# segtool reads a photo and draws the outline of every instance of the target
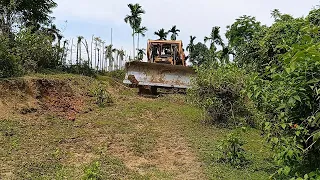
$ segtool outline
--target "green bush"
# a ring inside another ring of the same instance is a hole
[[[241,139],[241,132],[239,132],[239,130],[236,131],[229,134],[228,135],[226,139],[222,141],[218,148],[222,153],[222,157],[219,158],[219,161],[222,162],[230,163],[233,167],[238,168],[242,168],[250,162],[248,156],[242,146],[247,143]],[[242,128],[242,130],[245,130],[245,128]]]
[[[52,38],[49,36],[41,32],[33,33],[28,29],[22,29],[16,36],[14,52],[16,57],[18,58],[21,65],[23,66],[26,73],[31,72],[37,72],[37,70],[44,68],[54,68],[58,66],[57,58],[55,58],[55,50],[52,45]]]
[[[18,76],[20,73],[20,69],[17,61],[15,56],[10,52],[9,45],[9,39],[4,36],[0,36],[0,74],[0,78],[5,78],[14,76]]]
[[[310,32],[301,37],[300,42],[287,49],[288,52],[283,55],[278,59],[283,66],[271,66],[267,67],[265,73],[268,78],[263,79],[258,76],[251,79],[251,83],[247,90],[248,95],[255,103],[257,108],[267,114],[266,122],[263,125],[269,140],[273,145],[276,153],[275,158],[277,164],[281,167],[275,175],[276,178],[297,177],[303,177],[318,172],[320,168],[320,101],[320,43],[313,40],[312,36],[314,32],[319,32],[319,27],[305,27],[304,30]]]
[[[188,90],[188,98],[190,102],[204,109],[209,117],[209,122],[225,126],[232,127],[244,124],[249,124],[253,126],[257,124],[254,120],[253,115],[250,111],[249,104],[246,100],[242,95],[242,91],[245,85],[246,81],[246,75],[244,71],[232,64],[227,65],[222,65],[216,68],[214,67],[200,67],[196,70],[197,72],[197,77],[193,81],[193,87]]]
[[[122,83],[123,79],[124,81],[125,75],[125,71],[123,70],[114,70],[116,71],[105,72],[104,75],[107,76],[108,76],[115,79],[116,80]]]

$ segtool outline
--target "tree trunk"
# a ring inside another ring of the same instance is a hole
[[[93,57],[92,52],[93,54],[92,47],[93,47],[94,35],[92,36],[91,47],[91,61],[90,62],[91,68],[93,68],[92,63],[93,65],[92,60],[93,62]],[[88,56],[89,56],[89,55],[88,54]]]
[[[76,64],[78,67],[79,63],[79,43],[77,43],[77,51]]]
[[[72,37],[71,43],[71,47],[70,58],[70,62],[69,62],[72,67],[72,62],[73,48],[73,39]]]
[[[133,36],[132,34],[133,38],[133,61],[135,58],[135,45],[134,36],[135,32],[133,28]]]
[[[81,59],[81,41],[79,44],[79,64],[81,65],[82,64]]]
[[[98,58],[97,71],[99,71],[99,63],[100,65],[99,56],[100,58],[99,53],[99,48],[98,50]]]
[[[139,32],[138,34],[138,38],[137,49],[139,49]]]

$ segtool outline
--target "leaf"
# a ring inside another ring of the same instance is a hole
[[[296,68],[296,63],[294,62],[293,61],[290,65],[291,72],[293,72]]]
[[[320,137],[320,130],[318,131],[316,131],[313,135],[313,141],[316,142]]]
[[[284,130],[286,128],[286,124],[284,123],[282,123],[281,126]]]
[[[259,96],[261,92],[259,91],[255,94],[255,98],[259,98],[257,97]]]
[[[294,152],[292,152],[294,151],[290,149],[287,153],[290,158],[292,158]]]
[[[290,103],[288,104],[293,104],[294,105],[296,101],[295,99],[291,97],[288,102]]]
[[[291,69],[289,68],[285,68],[286,71],[289,75],[291,71]]]
[[[287,176],[288,176],[291,170],[291,168],[287,166],[283,169],[283,173]]]
[[[297,95],[293,97],[295,98],[294,99],[300,102],[301,102],[301,100],[299,96]]]
[[[251,98],[253,94],[252,92],[248,92],[247,94],[248,98]]]
[[[320,80],[320,79],[315,78],[307,82],[307,84],[314,84],[319,82]]]

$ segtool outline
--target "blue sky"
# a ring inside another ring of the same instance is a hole
[[[161,28],[169,29],[172,25],[176,25],[181,31],[178,37],[186,44],[189,42],[189,36],[193,35],[197,37],[196,41],[203,41],[204,36],[209,34],[213,26],[220,26],[223,34],[225,32],[226,26],[232,24],[236,18],[242,15],[251,15],[255,17],[264,24],[270,25],[273,21],[270,14],[273,9],[280,9],[281,12],[290,14],[296,17],[306,16],[313,7],[320,4],[320,0],[218,0],[157,0],[138,0],[134,1],[128,0],[56,0],[58,7],[54,10],[53,14],[56,18],[55,23],[61,28],[66,39],[70,39],[80,35],[84,36],[89,42],[93,34],[102,38],[108,45],[110,42],[110,35],[111,27],[113,30],[113,43],[115,47],[127,50],[128,54],[132,51],[132,31],[129,25],[124,22],[125,15],[129,13],[128,3],[140,3],[147,14],[142,16],[143,20],[142,25],[149,29],[145,38],[140,39],[140,46],[145,48],[147,39],[155,39],[154,32]]]

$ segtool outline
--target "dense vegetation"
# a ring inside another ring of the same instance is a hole
[[[91,46],[83,36],[77,36],[76,40],[70,42],[64,38],[61,32],[53,22],[54,17],[51,17],[52,9],[58,5],[52,0],[35,0],[30,2],[25,0],[17,2],[6,0],[0,2],[0,77],[8,77],[19,76],[30,73],[39,72],[43,72],[62,71],[93,76],[97,73],[103,73],[107,70],[111,70],[119,69],[120,62],[125,61],[126,55],[124,50],[114,48],[112,44],[108,45],[99,37],[92,37]],[[140,33],[144,35],[145,29],[140,29]],[[83,47],[86,53],[82,55]]]
[[[196,37],[190,35],[190,42],[186,48],[189,52],[189,57],[198,74],[194,81],[194,85],[188,94],[190,102],[204,109],[208,122],[231,128],[248,126],[262,130],[266,138],[271,143],[275,153],[274,158],[278,170],[271,176],[276,179],[315,179],[320,178],[320,79],[320,7],[311,10],[307,16],[296,18],[277,10],[271,11],[275,22],[270,26],[263,25],[254,17],[245,15],[238,18],[234,23],[227,27],[226,38],[228,43],[224,42],[218,26],[213,27],[209,36],[204,37],[204,42],[195,43]],[[99,38],[93,39],[98,55],[93,64],[92,51],[90,56],[88,43],[80,35],[77,39],[77,49],[76,64],[67,63],[66,47],[67,41],[61,43],[63,36],[53,23],[50,14],[52,9],[58,5],[52,0],[35,0],[31,2],[24,0],[18,2],[6,0],[0,2],[0,77],[12,77],[45,70],[58,70],[95,76],[96,72],[104,72],[104,60],[114,61],[114,53],[123,60],[124,51],[115,49],[112,44],[105,46],[103,41]],[[141,25],[142,21],[142,15],[146,13],[139,4],[129,4],[130,13],[123,19],[132,29],[134,60],[142,60],[146,50],[139,48],[139,36],[145,36],[147,28]],[[230,135],[222,147],[225,156],[223,159],[237,166],[242,165],[247,161],[243,151],[241,137],[236,133]],[[167,31],[163,28],[153,34],[164,40],[171,33],[171,39],[176,40],[180,31],[175,25]],[[108,74],[116,79],[123,78],[123,72],[118,71]],[[86,61],[81,55],[81,49],[84,45],[87,53]],[[135,48],[135,36],[138,36],[137,49]],[[105,54],[105,58],[100,59],[99,52]]]
[[[278,169],[272,176],[277,179],[316,179],[320,177],[320,151],[319,108],[320,92],[319,88],[320,52],[320,8],[312,9],[307,17],[295,18],[287,14],[282,14],[278,9],[271,12],[275,22],[270,26],[263,25],[252,16],[241,16],[228,28],[226,35],[229,45],[224,44],[219,33],[219,27],[214,27],[210,37],[205,37],[205,41],[210,40],[211,44],[209,48],[203,43],[193,45],[194,37],[190,37],[191,60],[197,67],[198,75],[194,82],[195,86],[190,90],[189,96],[192,102],[205,109],[211,122],[228,125],[229,127],[250,126],[263,130],[268,140],[273,146],[275,154],[274,159]],[[228,63],[229,54],[233,55],[233,63]],[[217,51],[216,45],[221,45],[221,50]]]

